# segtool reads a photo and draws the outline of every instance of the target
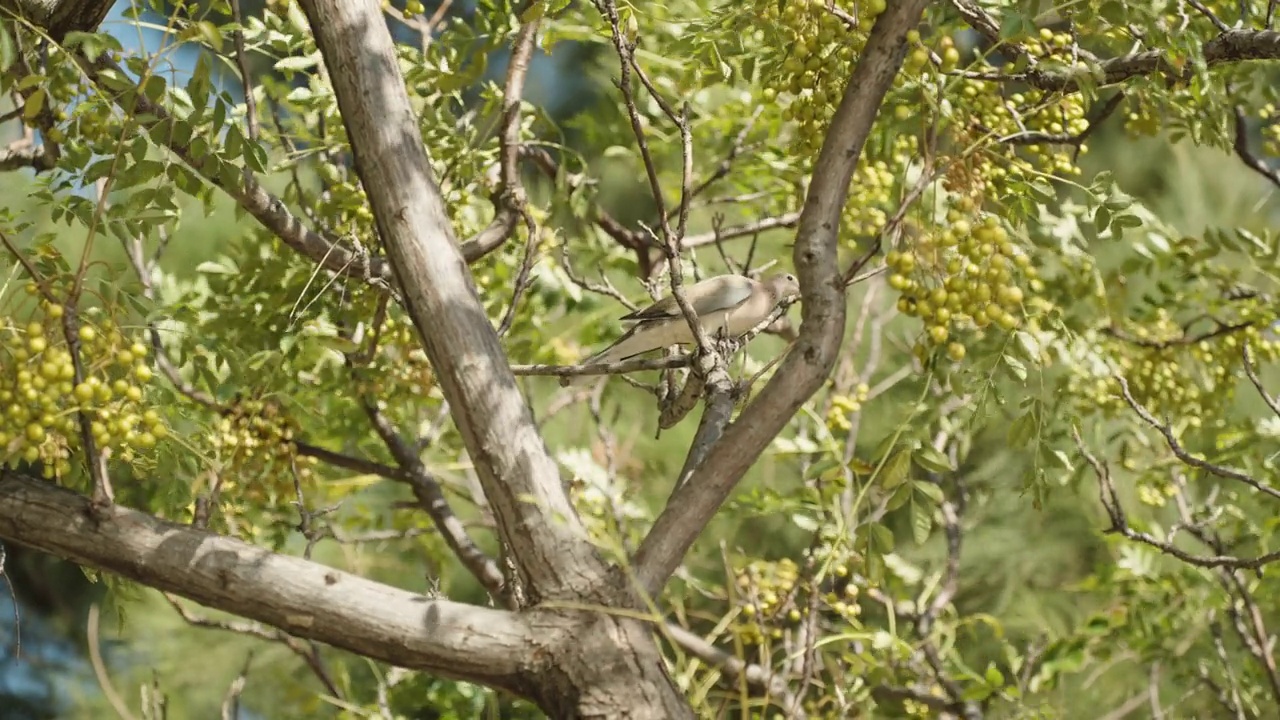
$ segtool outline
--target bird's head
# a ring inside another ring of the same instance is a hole
[[[766,285],[773,291],[775,295],[780,301],[797,297],[800,295],[800,287],[797,279],[793,274],[783,272],[770,275],[765,281]]]

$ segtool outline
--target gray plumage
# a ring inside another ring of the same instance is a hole
[[[776,273],[760,281],[734,274],[712,277],[684,288],[684,294],[708,335],[714,338],[722,334],[736,338],[746,333],[767,318],[783,299],[799,294],[797,278],[788,273]],[[583,364],[606,364],[625,360],[660,348],[697,343],[696,339],[674,297],[668,295],[649,306],[623,316],[622,320],[636,323],[620,338],[604,350],[585,360]],[[583,384],[601,376],[578,376],[571,379],[570,384]]]

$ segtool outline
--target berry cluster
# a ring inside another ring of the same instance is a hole
[[[900,313],[923,320],[926,326],[922,344],[917,345],[917,356],[928,354],[930,347],[944,347],[949,358],[957,363],[966,356],[966,346],[956,336],[992,328],[1010,332],[1020,326],[1026,313],[1028,295],[1041,293],[1044,287],[1027,253],[1012,242],[996,217],[988,215],[975,226],[956,208],[949,215],[949,224],[931,234],[919,234],[908,247],[887,252],[886,261],[891,273],[887,283],[900,294],[897,306]]]
[[[759,23],[780,34],[769,43],[782,51],[776,62],[765,64],[765,85],[770,88],[764,99],[771,102],[778,92],[789,92],[792,97],[783,116],[798,125],[797,140],[802,149],[816,150],[825,134],[826,126],[839,102],[852,66],[865,44],[874,19],[885,10],[886,0],[863,1],[839,0],[834,4],[850,21],[843,19],[827,7],[825,0],[804,0],[782,3],[772,0],[757,0],[755,16]]]
[[[842,237],[851,238],[874,236],[880,233],[887,223],[890,213],[898,207],[899,193],[899,176],[885,161],[873,161],[865,153],[856,168],[851,186],[851,196],[842,218]],[[917,155],[917,139],[914,135],[900,134],[893,140],[892,159],[894,169],[908,167],[912,158]]]
[[[826,425],[834,432],[849,432],[852,427],[849,417],[858,414],[861,410],[868,397],[870,389],[866,383],[858,383],[852,395],[835,394],[831,398],[831,402],[826,419]]]
[[[1115,371],[1125,378],[1132,398],[1157,418],[1172,417],[1185,418],[1188,427],[1198,428],[1221,417],[1221,413],[1232,403],[1241,380],[1244,343],[1248,343],[1257,364],[1280,361],[1280,343],[1262,331],[1274,320],[1274,311],[1253,307],[1239,309],[1237,324],[1246,326],[1237,331],[1187,343],[1187,330],[1174,321],[1166,309],[1157,309],[1154,320],[1145,324],[1128,326],[1119,337],[1107,337],[1102,342],[1104,351],[1114,359]],[[1075,371],[1068,384],[1068,391],[1088,409],[1111,413],[1132,413],[1110,368],[1092,368],[1084,363],[1073,363]]]
[[[979,170],[978,175],[997,183],[1006,177],[1027,180],[1042,172],[1079,176],[1081,169],[1074,163],[1077,147],[1080,155],[1088,152],[1088,146],[1075,140],[1090,127],[1082,94],[1049,93],[1032,87],[1006,96],[998,82],[967,78],[960,81],[959,92],[964,101],[960,106],[970,117],[956,132],[962,142],[987,145],[999,137],[1005,141],[984,151],[993,162]],[[1029,55],[1039,62],[1060,65],[1073,65],[1077,61],[1073,57],[1074,40],[1071,35],[1042,29],[1038,37],[1023,44]],[[1013,67],[1004,67],[1003,72],[1013,72]]]
[[[777,561],[756,560],[736,571],[737,603],[740,613],[733,630],[745,645],[762,645],[766,638],[776,640],[782,638],[784,629],[798,625],[809,613],[808,586],[800,581],[800,570],[794,561],[785,558]],[[819,609],[824,615],[839,618],[847,622],[856,622],[862,612],[858,600],[859,591],[857,585],[850,581],[850,572],[845,564],[833,566],[831,582],[820,593]]]
[[[298,455],[293,440],[298,430],[298,424],[294,418],[285,413],[281,405],[273,400],[251,399],[238,401],[224,411],[212,439],[212,444],[224,463],[223,470],[239,489],[238,497],[245,500],[271,500],[291,492],[295,471],[299,480],[310,480],[314,458]]]
[[[1263,142],[1262,153],[1269,156],[1280,156],[1280,113],[1274,103],[1267,103],[1259,111],[1259,116],[1264,122],[1262,130]]]
[[[383,324],[378,343],[378,352],[367,371],[361,373],[360,392],[366,396],[385,397],[404,392],[419,398],[426,397],[435,386],[435,380],[426,355],[421,348],[416,331],[409,319],[388,316]]]
[[[72,471],[71,458],[80,446],[80,412],[87,417],[96,448],[130,463],[138,452],[151,450],[169,431],[157,411],[145,407],[146,389],[154,377],[147,360],[148,347],[139,340],[126,335],[111,319],[94,309],[81,316],[76,340],[84,374],[77,384],[73,349],[68,348],[64,331],[65,307],[45,301],[26,325],[4,320],[0,325],[0,387],[0,461],[12,466],[20,461],[41,464],[46,478],[63,478]],[[37,292],[34,283],[27,288],[29,295]]]

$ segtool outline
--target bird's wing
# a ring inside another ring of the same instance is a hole
[[[730,274],[709,278],[686,287],[684,293],[695,313],[700,317],[710,313],[731,308],[746,300],[759,285],[756,281],[740,275]],[[678,317],[682,314],[673,295],[668,295],[651,305],[624,316],[620,319],[631,321]]]

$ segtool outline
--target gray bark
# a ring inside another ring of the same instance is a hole
[[[442,196],[432,174],[389,33],[376,0],[303,0],[302,4],[331,79],[361,179],[408,313],[414,322],[495,517],[506,553],[513,559],[529,604],[568,602],[613,607],[630,604],[630,597],[589,541],[517,384],[497,334],[485,313],[469,271],[455,241]],[[651,628],[644,623],[599,612],[548,609],[534,609],[539,662],[532,669],[531,695],[551,716],[571,718],[692,718],[691,709],[669,678]]]
[[[7,471],[0,471],[0,536],[91,568],[112,572],[153,588],[169,591],[213,608],[263,622],[300,637],[312,639],[394,665],[430,671],[443,676],[487,684],[523,694],[521,679],[535,643],[528,626],[514,613],[425,597],[299,558],[278,554],[228,537],[170,522],[116,504],[91,511],[89,498],[46,482]]]
[[[846,298],[838,252],[839,221],[847,200],[851,179],[875,118],[906,54],[906,34],[918,25],[928,0],[904,0],[892,4],[878,17],[830,125],[812,175],[812,181],[800,217],[793,257],[802,292],[802,322],[796,344],[770,381],[708,451],[694,447],[690,454],[705,453],[690,476],[676,491],[639,548],[634,561],[635,573],[645,592],[658,593],[747,470],[805,402],[822,385],[834,366],[845,330]]]

